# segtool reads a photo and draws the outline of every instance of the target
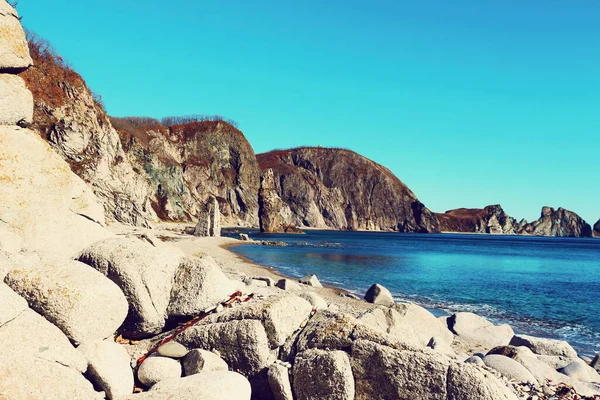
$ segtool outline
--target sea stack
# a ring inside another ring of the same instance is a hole
[[[258,195],[260,231],[266,233],[270,233],[283,232],[283,223],[281,213],[283,207],[283,203],[276,190],[273,171],[272,169],[268,169],[261,177],[261,185]]]
[[[220,212],[218,200],[214,196],[210,196],[204,207],[201,211],[199,219],[194,232],[194,236],[213,237],[220,237],[221,235]]]

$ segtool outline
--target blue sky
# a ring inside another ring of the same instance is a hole
[[[257,152],[303,145],[347,147],[389,167],[430,209],[441,212],[455,207],[480,207],[499,202],[514,218],[536,219],[543,205],[572,209],[592,224],[600,218],[599,150],[600,142],[600,2],[593,0],[449,1],[445,0],[395,1],[161,1],[97,0],[73,1],[22,0],[18,6],[24,25],[48,39],[87,81],[92,89],[102,95],[111,116],[135,115],[156,117],[191,114],[219,114],[236,120]]]

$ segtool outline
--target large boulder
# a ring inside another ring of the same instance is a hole
[[[584,382],[591,382],[600,383],[600,377],[596,370],[590,366],[584,361],[580,359],[578,359],[560,370],[560,372],[564,374],[573,379]]]
[[[23,238],[23,247],[37,252],[69,259],[86,246],[98,240],[112,236],[104,227],[104,211],[87,185],[71,171],[69,165],[57,155],[45,141],[35,132],[17,127],[0,126],[0,199],[0,219],[6,223],[3,227]]]
[[[412,326],[406,322],[396,310],[392,308],[382,306],[378,306],[361,314],[358,318],[359,321],[373,329],[392,335],[402,341],[416,346],[421,345],[426,345],[427,343],[423,344],[419,339]]]
[[[155,247],[146,242],[133,238],[112,238],[95,243],[84,250],[79,256],[79,260],[91,266],[109,278],[119,286],[125,295],[129,303],[129,312],[121,331],[124,336],[132,338],[142,338],[160,332],[165,324],[175,274],[178,268],[181,256],[177,253]]]
[[[394,304],[393,296],[391,294],[388,289],[383,286],[379,284],[375,283],[369,288],[364,297],[367,302],[379,305],[390,306]]]
[[[267,375],[270,389],[272,393],[275,400],[294,400],[289,375],[289,369],[285,366],[278,363],[273,363],[269,368]]]
[[[76,348],[86,359],[88,363],[88,374],[91,381],[105,392],[108,399],[117,399],[128,395],[132,393],[134,385],[134,379],[133,372],[131,368],[129,355],[123,346],[111,340],[106,340],[86,343]]]
[[[0,4],[0,71],[17,71],[31,66],[33,62],[30,56],[27,41],[17,13],[15,9],[9,5],[6,1],[2,0]]]
[[[537,383],[537,379],[533,376],[529,370],[518,362],[506,356],[498,354],[484,356],[483,360],[486,366],[495,370],[508,378],[521,382]]]
[[[560,356],[572,358],[577,358],[577,352],[565,341],[542,338],[535,337],[527,335],[514,335],[510,341],[510,345],[515,346],[525,346],[531,349],[536,354],[554,356]]]
[[[447,377],[447,400],[486,400],[490,399],[499,400],[517,400],[516,394],[497,378],[488,372],[474,366],[466,364],[453,363],[449,366]]]
[[[251,388],[247,379],[243,376],[234,372],[205,372],[178,379],[172,379],[161,381],[155,385],[147,392],[130,396],[123,400],[229,400],[233,399],[238,400],[250,400],[251,392]]]
[[[119,287],[101,274],[85,264],[73,261],[57,263],[48,262],[32,267],[24,267],[10,271],[5,279],[6,284],[26,299],[30,307],[39,313],[63,331],[72,341],[79,343],[104,339],[114,334],[126,317],[128,307],[127,302]]]
[[[446,399],[446,379],[448,368],[450,362],[448,358],[431,350],[417,351],[397,350],[390,347],[363,340],[358,340],[353,343],[351,350],[351,359],[356,385],[356,399],[366,400],[371,399],[400,399],[425,400]]]
[[[181,262],[175,274],[173,285],[171,291],[170,302],[167,310],[168,316],[193,316],[218,303],[227,300],[232,293],[235,292],[235,286],[225,275],[214,261],[209,257],[197,258],[199,257],[185,257]]]
[[[500,325],[496,326],[484,318],[469,312],[460,312],[449,317],[447,321],[449,329],[466,341],[480,345],[487,349],[490,349],[495,347],[508,345],[514,333],[511,327],[507,325]]]
[[[438,342],[442,342],[447,345],[451,344],[453,340],[453,334],[433,314],[424,308],[412,303],[395,303],[393,307],[400,317],[393,318],[394,325],[400,327],[403,325],[411,327],[422,345],[428,345],[432,338],[436,338]],[[393,328],[390,333],[394,332]]]
[[[42,400],[79,399],[103,399],[104,397],[94,391],[91,383],[85,379],[82,374],[87,368],[87,363],[85,359],[71,344],[65,335],[56,327],[32,310],[27,309],[14,319],[0,327],[0,392],[0,399],[38,399]]]
[[[309,350],[300,354],[296,357],[293,369],[293,378],[294,391],[298,400],[318,400],[322,399],[337,400],[353,400],[355,397],[355,384],[349,359],[347,353],[340,351]]]
[[[6,74],[0,73],[0,125],[26,125],[32,122],[33,114],[33,97],[31,93],[27,88],[22,78],[16,75]],[[0,32],[2,32],[1,22],[3,19],[0,15]]]
[[[200,325],[196,325],[182,332],[178,337],[178,341],[190,348],[197,348],[207,350],[217,350],[221,356],[234,371],[239,372],[247,376],[254,376],[273,362],[274,356],[270,350],[266,331],[261,322],[257,320],[234,320],[229,322]]]
[[[3,304],[0,308],[0,327],[6,323],[11,321],[19,316],[24,311],[28,308],[27,301],[17,294],[9,287],[3,283],[0,282],[0,304]]]
[[[299,294],[299,298],[300,297],[306,300],[312,305],[314,309],[318,310],[322,309],[326,309],[328,308],[328,304],[322,297],[317,294],[316,293],[307,291],[308,292],[303,292]]]
[[[283,345],[288,337],[298,330],[303,322],[308,319],[312,310],[312,305],[304,299],[292,294],[272,296],[262,301],[255,301],[234,307],[206,320],[208,322],[225,322],[235,320],[244,320],[253,319],[260,320],[263,324],[269,340],[270,347],[275,348]]]
[[[519,363],[529,371],[540,384],[545,384],[547,380],[554,382],[561,382],[565,381],[567,377],[557,371],[546,363],[538,359],[534,353],[527,347],[502,346],[492,349],[488,354],[488,356],[495,354],[503,355],[512,359]]]

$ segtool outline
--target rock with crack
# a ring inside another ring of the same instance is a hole
[[[75,343],[83,343],[89,341],[101,340],[113,335],[121,325],[127,315],[128,305],[125,297],[117,285],[97,271],[82,263],[74,261],[66,262],[48,262],[32,267],[23,267],[14,269],[8,273],[5,279],[6,284],[26,299],[30,307],[42,315],[59,328]]]
[[[27,88],[22,78],[16,75],[0,73],[0,108],[0,125],[16,125],[25,126],[31,123],[33,116],[33,97],[31,93]],[[0,25],[3,18],[0,17]],[[1,32],[2,27],[0,26],[0,32]],[[1,61],[1,53],[0,55],[0,63]]]
[[[268,380],[271,391],[275,400],[294,400],[289,375],[289,369],[285,366],[278,363],[273,363],[269,368],[267,376],[268,376]]]
[[[179,266],[181,258],[179,254],[163,249],[154,247],[146,242],[131,238],[114,238],[95,243],[84,250],[78,257],[80,261],[91,266],[109,278],[119,286],[129,302],[129,313],[120,331],[125,337],[134,338],[143,338],[160,332],[164,326],[173,286],[174,277]]]
[[[456,334],[467,341],[481,346],[489,350],[494,347],[508,345],[514,335],[512,328],[506,324],[496,326],[484,318],[472,313],[466,312],[460,312],[451,316],[447,321],[449,329]]]
[[[577,358],[577,352],[565,341],[556,340],[543,338],[539,338],[527,335],[514,335],[510,341],[510,345],[517,346],[524,346],[530,348],[535,354],[553,356],[559,356],[571,358]]]
[[[14,72],[28,68],[33,62],[30,56],[27,41],[16,10],[4,0],[0,2],[0,32],[3,32],[0,36],[0,72]]]
[[[226,362],[218,355],[210,351],[199,349],[191,349],[188,353],[181,361],[185,376],[197,374],[203,371],[228,371],[229,368]]]
[[[203,209],[201,210],[199,219],[194,232],[194,236],[211,237],[220,237],[221,233],[220,214],[219,202],[217,200],[214,196],[210,196]]]

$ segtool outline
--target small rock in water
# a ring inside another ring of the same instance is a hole
[[[376,283],[371,286],[365,295],[365,300],[370,303],[387,306],[390,306],[394,304],[394,301],[392,296],[388,289],[381,285]]]
[[[308,275],[299,280],[301,281],[300,282],[309,286],[312,286],[317,288],[321,288],[323,287],[316,275],[312,274],[313,275]]]
[[[187,348],[181,344],[173,341],[161,345],[157,350],[158,354],[165,357],[176,358],[181,358],[185,356],[188,352]]]
[[[249,241],[249,236],[246,234],[240,233],[239,238],[240,240],[245,241]]]

